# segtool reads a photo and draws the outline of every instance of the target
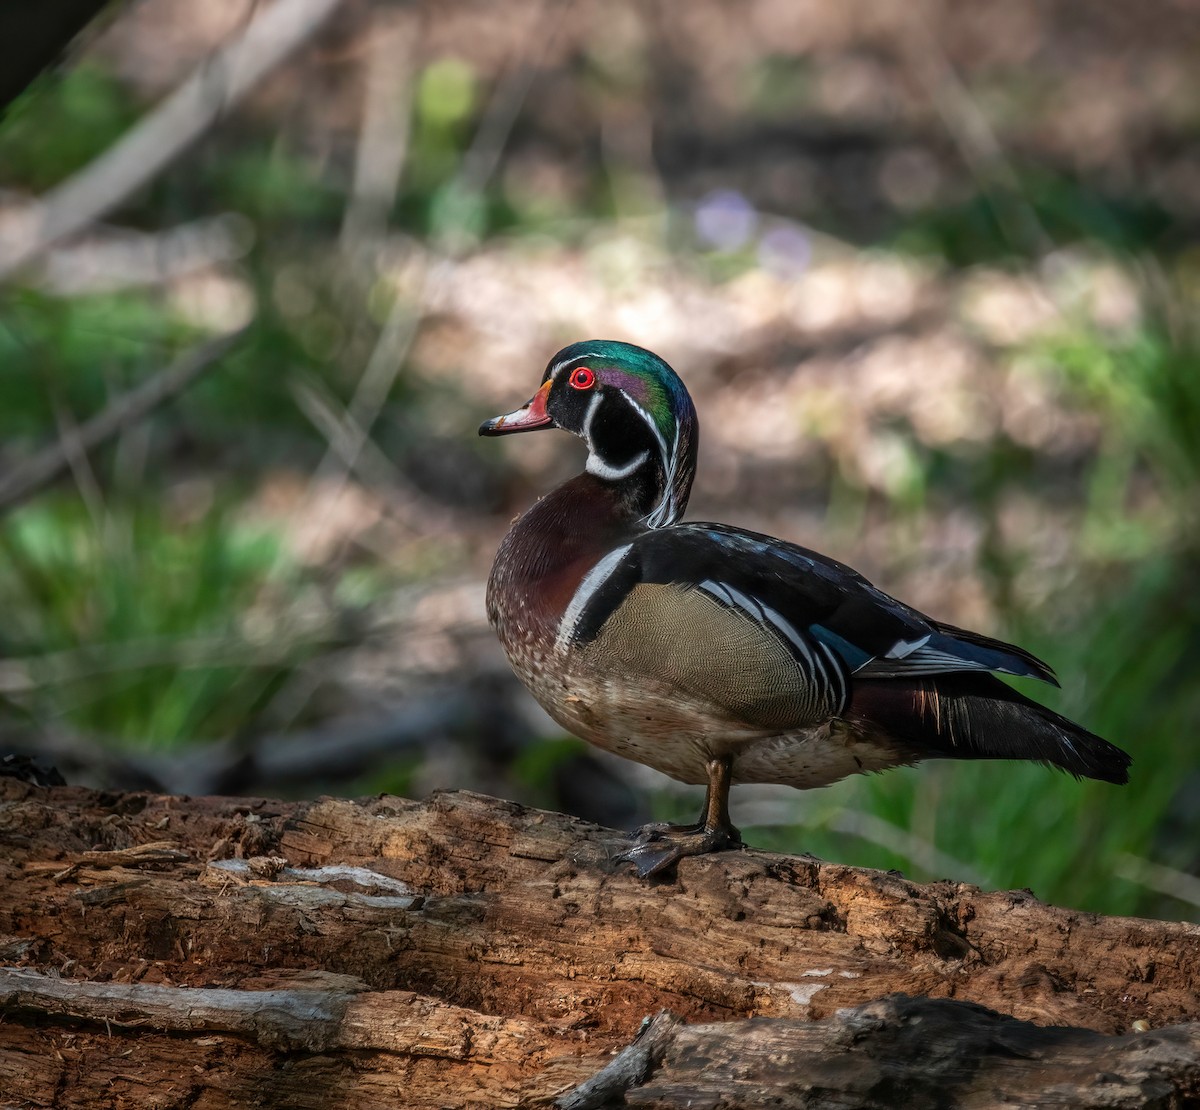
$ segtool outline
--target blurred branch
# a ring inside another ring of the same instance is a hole
[[[929,841],[895,824],[863,810],[852,809],[840,812],[830,820],[829,827],[838,832],[849,834],[898,854],[906,856],[930,876],[953,875],[962,880],[980,885],[988,885],[988,877],[977,868],[942,851]]]
[[[1141,858],[1129,853],[1121,853],[1114,863],[1113,872],[1117,876],[1189,905],[1200,906],[1200,877]]]
[[[120,789],[152,789],[189,795],[271,792],[353,779],[407,753],[445,744],[447,735],[476,733],[484,720],[494,729],[500,709],[496,698],[478,683],[407,702],[383,716],[333,720],[313,728],[259,736],[190,744],[173,751],[131,750],[109,738],[89,735],[59,725],[6,731],[0,738],[4,750],[31,756],[55,766],[72,782],[85,781]]]
[[[315,382],[294,382],[291,392],[300,410],[342,460],[349,471],[358,473],[364,480],[374,482],[389,500],[401,490],[409,490],[410,484],[407,475],[386,455],[352,418],[336,398]]]
[[[517,37],[519,49],[508,72],[499,81],[454,179],[446,187],[458,202],[451,207],[454,223],[442,229],[444,256],[426,265],[413,302],[397,295],[349,403],[337,444],[330,443],[309,484],[310,498],[319,487],[342,486],[354,468],[391,391],[428,305],[434,301],[452,270],[454,260],[466,251],[473,240],[465,233],[472,207],[498,166],[504,148],[520,110],[527,97],[542,58],[562,26],[570,4],[558,5],[551,25],[546,27],[548,3],[536,4],[528,23],[528,32]],[[324,529],[322,520],[312,531],[313,543],[319,543]],[[332,506],[336,499],[330,497],[325,504]]]
[[[520,57],[502,79],[488,104],[472,142],[464,156],[461,169],[452,186],[478,192],[484,189],[498,167],[502,153],[522,106],[526,100],[545,57],[564,25],[566,16],[572,6],[570,2],[558,4],[551,13],[550,4],[543,2],[532,9],[525,32],[518,40],[527,44],[541,43],[537,52]]]
[[[907,59],[945,125],[968,167],[984,191],[996,219],[1015,250],[1027,253],[1034,258],[1050,253],[1054,245],[1022,190],[1019,178],[991,123],[959,76],[934,28],[930,13],[927,8],[919,18],[903,20],[900,36]]]
[[[230,350],[247,332],[248,326],[212,340],[187,352],[165,368],[112,401],[105,409],[77,427],[66,425],[58,441],[42,449],[0,479],[0,512],[7,510],[47,485],[86,454],[116,435],[141,421],[153,411],[185,390],[206,370]]]
[[[0,226],[0,280],[12,275],[63,238],[81,231],[144,186],[246,95],[259,81],[316,32],[340,6],[342,0],[279,0],[253,19],[242,34],[203,63],[169,98],[99,157],[34,204],[9,216]]]
[[[364,69],[364,101],[350,198],[344,215],[340,238],[345,251],[379,240],[386,231],[387,218],[403,172],[409,141],[415,46],[417,35],[416,18],[409,12],[384,9],[376,13],[375,24]]]
[[[90,516],[96,529],[103,528],[104,500],[100,484],[90,463],[86,452],[79,449],[79,426],[70,410],[60,399],[56,398],[54,408],[59,437],[58,444],[64,451],[81,500]]]
[[[218,666],[252,667],[277,665],[293,659],[297,642],[338,645],[342,641],[329,626],[330,622],[322,616],[306,625],[295,620],[266,642],[256,643],[243,636],[148,637],[129,641],[111,641],[36,655],[0,659],[0,697],[17,696],[41,689],[62,686],[98,676],[168,666],[178,669],[207,668]]]

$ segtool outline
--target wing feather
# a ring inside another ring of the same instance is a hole
[[[1035,678],[1057,685],[1053,672],[1045,663],[1019,647],[933,619],[891,597],[848,566],[819,553],[763,535],[718,524],[695,523],[655,529],[640,536],[609,563],[602,581],[589,578],[589,593],[583,604],[568,609],[573,623],[559,633],[583,644],[592,639],[638,583],[675,584],[685,589],[698,588],[725,605],[734,606],[766,629],[783,636],[815,679],[836,688],[840,682],[832,675],[820,676],[827,664],[837,670],[844,686],[848,675],[876,678],[902,678],[962,672],[995,672]]]

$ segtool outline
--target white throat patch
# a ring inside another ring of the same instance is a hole
[[[646,519],[649,526],[654,528],[673,523],[678,514],[673,489],[678,450],[678,434],[670,450],[652,415],[622,390],[622,397],[648,426],[657,445],[664,475],[664,488],[659,501]],[[590,453],[585,468],[590,473],[604,480],[617,480],[631,475],[650,458],[650,451],[643,451],[621,467],[613,466],[601,458],[592,445],[591,427],[596,412],[604,396],[598,390],[589,404],[582,431]]]

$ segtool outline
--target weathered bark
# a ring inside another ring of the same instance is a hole
[[[216,1107],[442,1106],[635,1105],[660,1107],[985,1105],[1020,1096],[1044,1105],[1169,1106],[1200,1096],[1200,1026],[1182,1024],[1200,1018],[1200,926],[1109,918],[1045,906],[1029,895],[940,882],[923,887],[890,874],[753,851],[684,860],[676,878],[645,883],[609,861],[621,845],[616,834],[575,820],[469,794],[445,794],[422,804],[398,799],[302,802],[105,794],[0,781],[0,1007],[0,1105]],[[664,1015],[637,1041],[643,1018]]]

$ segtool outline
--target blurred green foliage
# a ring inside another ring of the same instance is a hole
[[[101,409],[109,400],[165,366],[177,351],[200,338],[197,328],[181,318],[155,289],[59,296],[21,288],[0,291],[0,438],[6,445],[38,443],[54,437],[63,418],[79,421]],[[161,440],[183,437],[192,451],[207,451],[214,462],[236,460],[243,478],[270,465],[276,455],[306,448],[313,453],[324,441],[295,405],[290,392],[291,375],[305,374],[319,381],[336,397],[349,393],[337,363],[322,359],[320,327],[335,313],[317,282],[306,288],[304,320],[297,322],[272,311],[271,287],[280,270],[255,263],[246,273],[258,284],[264,308],[237,349],[223,361],[221,373],[208,376],[150,424]],[[248,442],[247,432],[262,432]]]
[[[204,175],[193,187],[206,208],[216,204],[252,218],[261,236],[275,235],[297,225],[335,228],[344,207],[344,194],[325,182],[310,160],[299,156],[280,141],[268,147],[243,150],[206,161]]]
[[[1016,172],[1013,186],[979,189],[958,203],[940,203],[912,214],[890,237],[894,249],[931,255],[960,267],[986,262],[1021,260],[1049,246],[1088,242],[1119,253],[1171,249],[1173,221],[1161,205],[1149,196],[1119,195],[1098,191],[1094,185],[1044,169],[1024,168]]]
[[[23,438],[38,439],[53,434],[58,412],[83,415],[100,409],[110,390],[129,386],[138,366],[148,366],[155,357],[179,344],[190,332],[151,298],[121,294],[61,298],[23,289],[0,291],[0,437],[6,442]]]
[[[3,121],[3,171],[9,182],[20,182],[37,191],[45,191],[106,150],[137,118],[141,110],[125,85],[99,64],[83,62],[60,79],[46,74],[9,107]]]
[[[29,685],[23,703],[34,719],[58,723],[117,742],[168,747],[178,743],[234,735],[253,724],[257,712],[297,662],[313,652],[311,636],[296,628],[290,638],[259,626],[269,618],[268,594],[296,588],[297,574],[275,534],[237,519],[231,507],[212,503],[202,489],[188,512],[145,494],[128,503],[107,503],[95,514],[77,498],[46,497],[9,515],[0,525],[0,605],[7,616],[0,637],[0,656],[19,663]]]

